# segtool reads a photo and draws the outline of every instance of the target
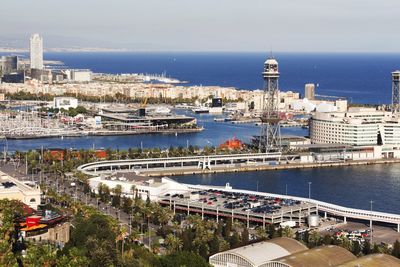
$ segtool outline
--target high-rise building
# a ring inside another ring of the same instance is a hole
[[[314,100],[315,98],[315,85],[312,83],[308,83],[310,84],[305,84],[305,96],[303,96],[309,100]]]
[[[30,56],[31,68],[34,69],[43,69],[43,41],[42,37],[38,34],[32,34],[30,40]]]
[[[0,60],[1,64],[0,65],[0,71],[1,75],[5,75],[9,74],[18,70],[18,56],[2,56]]]

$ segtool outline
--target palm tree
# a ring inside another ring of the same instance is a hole
[[[321,238],[320,234],[316,231],[314,231],[310,233],[308,240],[310,246],[315,247],[313,246],[318,246],[320,244]]]
[[[169,209],[163,208],[159,210],[158,215],[158,219],[161,225],[166,225],[172,218],[172,213]]]
[[[173,253],[178,251],[182,248],[183,244],[182,240],[181,239],[177,237],[172,234],[168,234],[165,239],[165,244],[167,249],[169,253]]]
[[[262,240],[267,239],[267,235],[268,236],[265,230],[266,229],[261,228],[263,227],[258,227],[256,228],[256,232],[255,234],[257,239],[261,239]]]
[[[293,238],[294,234],[293,230],[290,227],[286,226],[286,227],[282,229],[282,237],[284,237]]]
[[[130,190],[132,194],[132,199],[135,198],[136,186],[134,185],[132,185],[130,189]]]

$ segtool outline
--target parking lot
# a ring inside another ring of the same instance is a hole
[[[261,218],[265,222],[281,222],[289,220],[304,221],[310,212],[315,213],[315,205],[289,199],[267,197],[267,196],[254,195],[243,193],[228,192],[210,189],[211,190],[196,191],[186,194],[166,194],[161,202],[180,207],[180,209],[187,207],[194,209],[199,209],[196,211],[211,215],[210,211],[219,213],[219,215],[231,215],[244,216],[244,219],[249,218],[250,221],[260,221]]]
[[[366,239],[371,240],[371,237],[369,224],[358,222],[349,221],[345,224],[342,224],[336,227],[332,227],[329,231],[322,231],[321,234],[328,233],[333,233],[337,235],[343,235],[349,238],[349,239],[358,240],[362,242]],[[379,243],[383,242],[389,244],[393,244],[396,240],[400,240],[400,233],[396,232],[394,228],[389,227],[380,225],[373,225],[373,230],[372,234],[373,242]]]

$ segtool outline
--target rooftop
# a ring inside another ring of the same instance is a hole
[[[296,240],[288,238],[277,238],[267,241],[260,242],[237,248],[216,254],[210,257],[215,257],[222,254],[235,254],[240,257],[250,262],[255,266],[257,266],[268,261],[270,261],[280,257],[284,257],[293,253],[299,252],[307,250],[307,247],[302,244]]]
[[[337,266],[340,267],[352,267],[357,266],[368,267],[383,266],[400,267],[400,259],[398,259],[390,255],[384,254],[373,254],[365,256],[364,256],[346,263]]]
[[[342,247],[330,245],[331,246],[323,246],[300,252],[292,255],[286,256],[274,261],[286,264],[289,266],[336,266],[343,263],[357,259],[354,255]]]

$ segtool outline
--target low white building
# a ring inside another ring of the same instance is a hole
[[[18,200],[22,202],[32,208],[36,210],[41,202],[41,192],[40,188],[36,185],[32,186],[25,184],[10,176],[0,171],[0,199]]]
[[[76,98],[70,97],[55,97],[53,101],[53,107],[56,108],[60,109],[62,108],[67,110],[70,108],[76,108],[78,105],[78,101]]]
[[[134,197],[136,193],[137,195],[143,199],[147,199],[148,196],[152,201],[158,201],[162,197],[163,197],[167,194],[185,194],[191,191],[189,189],[186,185],[177,182],[166,177],[159,179],[155,178],[141,177],[127,178],[123,176],[106,176],[108,177],[100,176],[89,179],[89,184],[93,192],[98,193],[98,189],[100,184],[106,185],[111,189],[115,188],[118,185],[120,185],[122,189],[122,195],[130,197]],[[132,187],[134,189],[132,192]]]

